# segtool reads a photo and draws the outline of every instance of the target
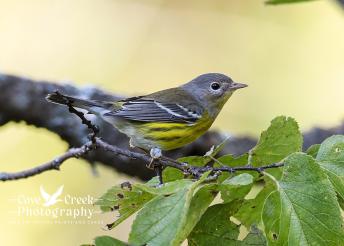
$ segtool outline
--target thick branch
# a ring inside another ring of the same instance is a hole
[[[111,100],[115,100],[121,98],[120,96],[105,92],[93,87],[82,87],[78,88],[70,85],[58,84],[45,81],[35,81],[25,78],[0,74],[0,88],[1,92],[0,101],[0,126],[10,121],[24,121],[29,124],[45,128],[57,134],[68,143],[72,147],[82,146],[87,141],[87,130],[76,116],[71,114],[64,107],[46,102],[44,97],[49,93],[58,90],[65,94],[86,98]],[[153,176],[154,172],[148,169],[143,165],[141,160],[118,156],[111,152],[100,148],[82,156],[91,163],[98,162],[114,168],[119,171],[133,176],[137,176],[143,179],[147,179]],[[183,148],[166,153],[173,158],[192,155],[202,155],[208,151],[212,145],[216,145],[222,141],[223,137],[220,133],[214,132],[209,132],[195,142]],[[128,149],[128,141],[127,137],[117,131],[110,125],[100,119],[90,116],[95,124],[99,126],[100,132],[99,136],[111,145],[114,145],[121,149]],[[315,128],[304,134],[304,149],[313,144],[322,142],[326,138],[334,134],[344,134],[344,123],[336,128],[326,129]],[[255,145],[256,139],[249,137],[232,137],[222,152],[238,155],[246,152]]]
[[[0,173],[0,180],[5,181],[26,178],[53,169],[59,170],[60,165],[69,158],[73,157],[77,158],[84,155],[90,151],[99,148],[111,152],[117,156],[122,156],[152,164],[152,158],[146,153],[144,154],[123,149],[111,145],[96,137],[99,132],[99,128],[90,121],[86,119],[85,114],[77,110],[72,106],[72,102],[57,91],[54,93],[67,102],[68,110],[80,118],[83,125],[85,125],[92,132],[88,135],[91,141],[76,149],[70,149],[64,154],[52,161],[34,168],[14,173]],[[223,172],[228,172],[232,173],[236,171],[244,171],[242,170],[261,172],[269,168],[274,168],[284,166],[281,163],[273,164],[261,167],[253,167],[249,166],[237,167],[231,167],[223,166],[219,168],[206,166],[202,167],[189,165],[188,163],[181,163],[168,157],[163,156],[158,159],[154,160],[154,164],[160,184],[163,184],[162,171],[164,167],[172,167],[181,171],[186,175],[190,175],[198,179],[204,172],[210,171],[212,175],[207,179],[212,180],[216,179]],[[214,157],[211,158],[218,162]]]
[[[105,92],[93,87],[82,87],[78,88],[71,85],[53,83],[45,81],[35,81],[25,78],[0,74],[0,126],[12,121],[18,122],[23,120],[28,124],[47,129],[57,134],[72,147],[77,147],[88,141],[87,136],[88,131],[80,122],[76,116],[68,112],[65,107],[49,103],[45,99],[46,95],[57,90],[64,94],[73,95],[78,97],[107,100],[116,100],[122,98],[117,95]],[[154,172],[148,169],[139,161],[126,158],[120,158],[112,153],[99,149],[92,152],[82,157],[91,163],[98,162],[114,168],[118,171],[132,176],[136,176],[142,179],[147,179],[154,176]],[[202,138],[190,145],[176,151],[172,151],[168,153],[170,157],[176,157],[192,155],[199,155],[205,153],[213,145],[217,144],[222,141],[222,135],[218,133],[206,133]],[[99,136],[107,142],[118,147],[125,149],[129,148],[128,139],[125,135],[120,133],[109,124],[102,120],[91,115],[87,116],[99,127],[100,131]],[[237,151],[237,147],[253,146],[254,140],[248,138],[237,141],[237,145],[233,145],[235,154]]]

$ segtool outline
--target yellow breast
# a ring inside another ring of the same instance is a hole
[[[204,117],[194,124],[178,123],[168,123],[162,122],[142,123],[140,129],[141,136],[134,137],[134,142],[140,142],[147,145],[156,145],[153,147],[158,147],[163,150],[169,150],[181,147],[192,142],[205,133],[209,129],[213,122],[209,117]],[[151,149],[151,146],[146,146]],[[139,138],[142,138],[141,141]]]

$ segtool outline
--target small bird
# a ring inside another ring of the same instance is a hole
[[[158,158],[161,154],[161,150],[169,150],[178,148],[192,142],[202,135],[208,130],[227,101],[236,90],[247,86],[246,84],[236,83],[229,77],[223,74],[217,73],[208,73],[199,76],[187,83],[178,87],[168,89],[156,92],[148,95],[133,97],[113,102],[108,101],[88,100],[67,96],[57,93],[48,94],[46,99],[51,102],[64,105],[71,103],[74,107],[83,109],[104,119],[130,138],[130,146],[139,148],[150,151],[152,158]]]

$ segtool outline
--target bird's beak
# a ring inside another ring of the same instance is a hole
[[[231,91],[232,90],[235,90],[247,87],[249,85],[246,84],[233,82],[230,86]]]

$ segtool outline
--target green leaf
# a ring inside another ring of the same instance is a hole
[[[129,239],[130,244],[137,245],[179,245],[188,217],[187,218],[188,212],[195,189],[205,180],[209,173],[210,172],[203,174],[199,180],[188,187],[171,195],[159,195],[146,204],[142,210],[138,214],[133,224]]]
[[[316,158],[317,155],[320,147],[320,144],[315,144],[311,146],[307,149],[306,153],[314,158]]]
[[[128,246],[128,244],[117,239],[113,238],[109,236],[100,236],[95,238],[95,246]]]
[[[221,196],[222,200],[226,203],[230,202],[236,199],[242,199],[248,194],[251,189],[253,182],[253,176],[249,174],[245,173],[237,175],[231,178],[229,178],[224,181],[219,185],[219,189],[221,192]]]
[[[188,246],[201,246],[206,245],[210,246],[214,245],[236,245],[239,234],[239,229],[240,225],[234,224],[230,219],[231,215],[232,215],[238,210],[240,206],[242,201],[237,200],[230,203],[213,205],[214,206],[209,207],[195,227],[191,233],[188,238]]]
[[[233,155],[229,154],[222,156],[217,159],[222,165],[232,167],[243,166],[247,165],[248,161],[248,153],[242,155],[241,156],[235,157]],[[223,172],[219,177],[218,180],[219,183],[221,183],[228,178],[232,176],[232,174]],[[221,166],[217,164],[216,162],[214,166],[216,167]],[[244,172],[238,171],[237,174],[243,173]]]
[[[148,180],[145,184],[145,185],[152,186],[152,187],[156,187],[160,185],[159,177],[157,176],[152,177],[149,181]]]
[[[278,191],[280,199],[280,207],[279,232],[277,236],[277,245],[344,245],[344,236],[342,228],[342,220],[339,207],[334,190],[327,177],[312,157],[302,153],[296,153],[291,155],[286,159],[282,177],[280,181],[275,180],[279,187]],[[264,224],[267,220],[267,214],[263,213],[263,217]],[[271,223],[267,223],[267,228],[274,228]]]
[[[265,233],[269,242],[274,243],[277,239],[278,231],[279,233],[280,213],[281,208],[280,205],[280,197],[278,192],[274,191],[269,195],[265,201],[262,214],[263,221],[264,225]]]
[[[108,229],[112,229],[129,217],[134,213],[142,208],[144,204],[151,200],[155,196],[147,192],[141,190],[134,185],[134,186],[127,182],[120,185],[115,186],[110,189],[102,196],[99,199],[95,204],[100,206],[100,207],[103,212],[107,212],[111,211],[118,210],[120,215],[118,219],[112,223],[107,225]]]
[[[249,199],[244,201],[241,207],[237,213],[233,216],[236,218],[243,224],[248,228],[249,228],[253,225],[259,225],[261,222],[261,215],[265,199],[269,196],[271,192],[275,190],[274,186],[271,182],[267,182],[264,187],[257,195],[254,199]]]
[[[237,245],[248,246],[250,245],[255,246],[263,246],[267,245],[266,240],[266,239],[263,234],[257,227],[253,226],[252,226],[250,231],[248,234],[241,243]]]
[[[304,2],[315,1],[313,0],[269,0],[265,2],[266,4],[273,5],[283,4],[298,3]]]
[[[223,142],[216,146],[214,146],[203,156],[191,156],[179,158],[178,161],[182,163],[188,163],[189,165],[196,166],[204,166],[210,162],[223,148],[227,142],[228,138],[223,141]],[[184,178],[184,174],[179,170],[174,168],[168,167],[164,169],[163,174],[163,178],[164,182],[169,182],[177,180],[182,179]]]
[[[181,222],[185,219],[187,212],[187,208],[190,202],[190,189],[184,189],[184,190],[166,197],[164,196],[159,196],[155,198],[144,207],[138,214],[132,226],[132,229],[129,238],[129,242],[134,245],[143,245],[147,244],[156,245],[172,245],[171,243],[174,237],[178,232]]]
[[[163,178],[164,182],[169,182],[181,179],[185,178],[183,172],[175,168],[169,167],[168,167],[163,170]],[[204,166],[208,163],[210,159],[209,157],[201,156],[189,156],[187,157],[183,157],[178,159],[178,162],[183,163],[188,163],[189,165],[196,166]]]
[[[188,210],[187,219],[185,224],[181,230],[181,232],[176,240],[178,245],[182,243],[190,233],[198,222],[216,196],[218,192],[217,188],[217,184],[207,184],[200,188],[196,193],[192,199],[190,206]]]
[[[231,178],[225,180],[222,184],[222,185],[239,186],[245,186],[253,183],[253,179],[252,175],[251,175],[247,173],[243,173],[243,174],[238,175]]]
[[[242,155],[241,156],[235,157],[231,154],[229,154],[219,157],[220,158],[216,159],[224,165],[232,167],[241,166],[247,165],[248,163],[248,153]]]
[[[342,197],[338,196],[337,195],[338,202],[342,210],[344,211],[344,199]]]
[[[170,167],[166,167],[163,171],[162,175],[164,183],[165,182],[169,182],[185,178],[183,172],[177,169]]]
[[[193,181],[192,180],[182,179],[181,180],[177,180],[172,182],[165,183],[162,185],[158,187],[153,187],[146,184],[135,184],[135,187],[139,188],[141,190],[149,193],[155,195],[169,195],[177,192],[186,188],[192,184],[193,184]]]
[[[283,115],[272,120],[270,127],[265,131],[261,135],[260,139],[258,143],[249,153],[249,162],[251,165],[256,167],[274,163],[279,162],[292,153],[296,152],[301,151],[302,145],[302,136],[299,130],[297,122],[292,118],[287,118]]]
[[[337,135],[331,137],[327,139],[322,143],[320,147],[316,158],[321,168],[325,171],[328,176],[330,181],[338,194],[343,201],[344,197],[344,135]]]

